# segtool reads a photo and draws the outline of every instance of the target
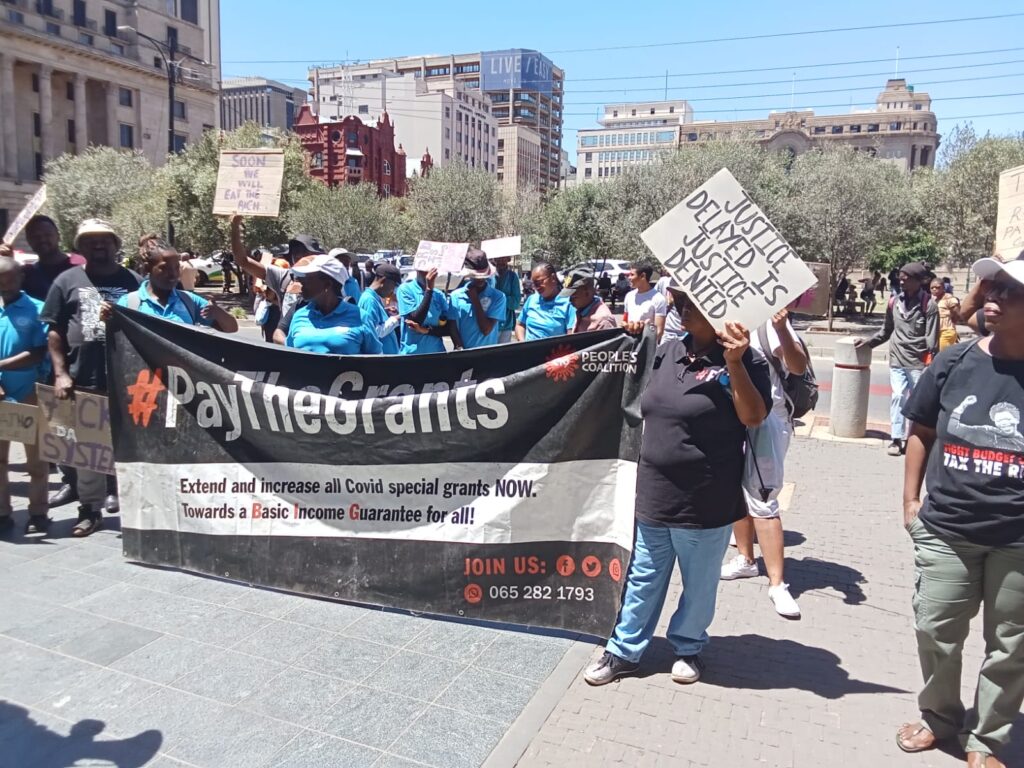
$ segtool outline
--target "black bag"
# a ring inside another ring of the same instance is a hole
[[[762,325],[758,330],[758,339],[768,361],[780,379],[786,401],[787,410],[791,418],[801,418],[816,407],[819,397],[819,389],[807,347],[802,338],[796,333],[796,337],[807,358],[807,369],[802,375],[786,374],[771,348],[766,325]]]

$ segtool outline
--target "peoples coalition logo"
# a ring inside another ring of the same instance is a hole
[[[631,350],[591,351],[574,352],[568,345],[559,345],[550,353],[545,364],[546,375],[556,381],[568,381],[580,370],[590,373],[621,373],[636,374],[638,367],[638,354]]]
[[[573,378],[580,366],[580,356],[570,346],[563,344],[554,348],[546,358],[545,369],[546,376],[554,381],[563,382]]]

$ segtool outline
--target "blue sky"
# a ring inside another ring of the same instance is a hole
[[[564,147],[575,155],[575,130],[593,126],[603,103],[663,99],[668,71],[668,97],[690,100],[696,119],[747,119],[765,116],[770,109],[813,107],[818,115],[868,107],[896,69],[897,47],[900,52],[899,73],[919,90],[931,94],[941,134],[969,118],[979,132],[1007,133],[1024,131],[1024,17],[684,45],[664,45],[685,41],[996,15],[1024,11],[1021,4],[986,0],[970,3],[937,0],[927,3],[899,3],[864,0],[855,4],[792,4],[721,0],[715,3],[657,0],[582,3],[523,0],[513,3],[476,4],[469,2],[326,2],[322,0],[221,0],[224,76],[260,75],[305,88],[308,66],[350,60],[424,54],[444,54],[519,47],[541,50],[566,72]],[[648,46],[618,50],[582,50],[617,46]]]

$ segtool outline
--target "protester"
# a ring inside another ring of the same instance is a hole
[[[610,276],[605,272],[603,272],[597,282],[597,286],[599,294],[605,301],[611,301],[612,283]]]
[[[12,259],[0,259],[0,397],[3,401],[32,404],[36,403],[35,384],[46,380],[47,330],[39,316],[43,305],[41,301],[29,296],[22,290],[23,274],[19,265]],[[49,525],[47,497],[49,465],[40,459],[37,444],[24,444],[26,470],[29,476],[28,501],[29,520],[26,526],[26,533],[46,533]],[[9,441],[0,439],[0,536],[13,528],[12,506],[9,479]]]
[[[772,400],[771,412],[762,425],[752,430],[748,449],[756,463],[757,479],[768,492],[767,499],[744,490],[749,514],[732,526],[738,554],[721,568],[722,580],[757,577],[759,573],[754,556],[755,533],[769,583],[768,596],[780,616],[799,619],[801,613],[784,580],[784,535],[778,498],[784,482],[784,464],[793,433],[793,426],[782,377],[790,374],[800,376],[807,370],[808,360],[806,353],[788,319],[788,313],[784,308],[752,336],[750,346],[768,360]],[[770,448],[765,452],[758,451],[762,445]]]
[[[703,667],[699,654],[708,641],[707,630],[713,620],[721,563],[729,542],[731,526],[748,514],[742,488],[746,429],[758,426],[769,414],[772,403],[768,363],[749,349],[749,332],[739,324],[728,323],[724,332],[718,333],[684,292],[670,287],[687,335],[683,341],[665,341],[656,351],[651,376],[640,401],[644,424],[636,486],[636,537],[618,622],[601,658],[585,670],[585,681],[599,686],[636,670],[658,622],[677,558],[684,587],[677,609],[669,621],[667,638],[677,657],[672,669],[672,680],[684,684],[698,681]],[[645,324],[631,321],[626,330],[641,333]]]
[[[918,697],[921,722],[904,724],[897,733],[898,746],[905,751],[918,753],[958,737],[972,768],[1005,768],[996,755],[1007,746],[1024,698],[1024,514],[1024,485],[1015,469],[1024,463],[1024,436],[1020,428],[1024,397],[1024,261],[1002,262],[992,257],[975,262],[973,269],[983,285],[985,319],[991,336],[944,350],[922,376],[904,411],[912,423],[906,458],[903,520],[915,548],[914,622],[924,685]],[[961,699],[962,655],[972,619],[981,610],[986,655],[979,672],[973,708],[967,712]],[[921,501],[922,481],[926,482],[927,496]]]
[[[493,286],[505,296],[505,314],[500,323],[498,342],[502,344],[512,342],[517,316],[522,304],[522,287],[518,275],[510,268],[511,258],[506,256],[493,260],[496,270]]]
[[[36,263],[23,265],[24,280],[21,289],[31,297],[44,302],[49,289],[56,277],[73,266],[85,265],[85,259],[77,254],[66,254],[60,250],[60,241],[59,232],[56,225],[50,217],[38,214],[29,219],[24,231],[29,246],[39,259]],[[0,242],[0,256],[14,257],[13,247]]]
[[[403,282],[395,291],[398,313],[404,321],[400,328],[400,354],[419,354],[445,352],[443,337],[449,334],[446,326],[449,308],[447,298],[443,292],[434,290],[438,272],[437,268],[432,268],[428,271],[417,271],[415,279]]]
[[[254,321],[260,326],[264,339],[268,343],[272,343],[274,333],[281,319],[280,299],[274,291],[268,287],[256,287],[257,294],[254,306]]]
[[[192,263],[193,256],[190,251],[185,250],[180,253],[181,260],[179,286],[182,290],[193,292],[200,272]]]
[[[952,296],[954,293],[954,289],[952,279],[949,275],[942,278],[942,283],[944,291],[948,294]]]
[[[864,312],[869,315],[874,313],[877,303],[876,291],[881,277],[880,272],[875,271],[871,277],[863,280],[864,286],[861,292],[860,297],[864,304]]]
[[[373,280],[359,298],[358,307],[364,323],[372,330],[380,341],[383,354],[394,355],[399,353],[398,330],[401,318],[397,316],[390,316],[385,307],[384,300],[393,297],[396,289],[401,281],[400,269],[386,262],[381,262],[375,269]]]
[[[669,286],[672,279],[669,272],[664,266],[659,269],[659,277],[655,285],[656,290],[663,296],[664,296]]]
[[[505,294],[489,284],[495,273],[495,269],[489,262],[484,251],[471,248],[467,254],[461,275],[467,281],[452,293],[449,300],[449,314],[452,324],[457,347],[470,349],[499,344],[501,323],[507,316],[507,300]]]
[[[222,292],[227,294],[232,292],[232,288],[234,273],[233,269],[234,263],[233,253],[229,250],[220,252],[219,262],[221,267],[223,283],[222,286]]]
[[[611,307],[613,313],[619,301],[623,301],[631,289],[628,275],[625,273],[620,273],[612,290]]]
[[[652,268],[648,265],[632,264],[628,279],[634,289],[626,295],[624,307],[623,322],[628,323],[638,322],[655,328],[657,340],[660,340],[664,332],[667,303],[664,292],[651,285]]]
[[[380,354],[383,348],[375,332],[364,325],[360,311],[354,304],[343,300],[344,285],[351,275],[339,261],[328,255],[317,255],[306,264],[292,267],[300,283],[305,304],[294,311],[286,338],[286,345],[311,352],[338,354]]]
[[[938,350],[938,307],[924,286],[929,271],[923,264],[914,262],[904,265],[899,272],[901,292],[889,298],[883,329],[870,339],[856,339],[855,346],[859,348],[866,345],[873,348],[889,340],[890,383],[892,391],[890,412],[891,426],[891,442],[888,448],[889,456],[899,456],[905,452],[906,425],[902,409],[926,366]]]
[[[570,273],[565,282],[561,295],[568,296],[572,305],[575,309],[577,319],[574,333],[612,329],[617,328],[618,324],[612,312],[597,293],[593,270],[588,267],[580,267]]]
[[[212,327],[224,333],[235,333],[238,329],[237,320],[222,308],[194,293],[177,289],[181,273],[181,257],[174,248],[157,240],[149,240],[145,246],[140,264],[144,279],[137,290],[121,297],[117,304],[146,314],[182,324]]]
[[[535,290],[525,301],[516,326],[516,337],[518,341],[529,341],[567,334],[573,331],[576,321],[576,312],[568,297],[561,295],[561,288],[555,268],[550,263],[542,262],[532,270],[532,280]]]
[[[930,290],[933,299],[937,307],[939,322],[939,342],[938,347],[940,351],[959,342],[959,338],[956,325],[961,320],[959,312],[960,308],[960,301],[955,297],[947,293],[942,280],[936,278],[931,281]]]
[[[55,376],[54,387],[57,399],[69,399],[77,389],[106,394],[105,326],[100,317],[102,304],[117,302],[122,296],[137,289],[141,281],[137,274],[118,264],[117,257],[122,242],[110,224],[100,219],[87,219],[79,225],[74,244],[75,250],[86,258],[85,267],[69,269],[56,278],[48,294],[40,319],[49,324],[48,347]],[[74,536],[86,536],[100,528],[102,509],[112,512],[118,510],[118,503],[109,486],[107,476],[90,470],[78,469],[76,483],[80,503],[78,521],[73,530]]]
[[[344,295],[358,304],[362,291],[359,281],[353,273],[351,265],[351,255],[349,251],[343,248],[335,248],[330,250],[328,255],[340,261],[349,274],[349,278],[346,282],[344,288]]]

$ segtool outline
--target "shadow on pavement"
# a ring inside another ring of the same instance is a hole
[[[806,592],[829,588],[842,593],[844,603],[853,605],[862,604],[866,599],[866,595],[860,585],[868,582],[862,572],[854,568],[815,558],[807,558],[801,559],[785,558],[785,578],[789,584],[791,593],[795,599]]]
[[[790,548],[800,546],[806,542],[806,537],[800,531],[786,530],[784,532],[784,548]]]
[[[69,736],[63,736],[36,722],[26,708],[0,700],[0,766],[31,766],[35,768],[67,768],[81,763],[94,764],[101,762],[123,768],[140,768],[156,755],[162,743],[162,735],[157,730],[148,730],[128,739],[96,741],[96,737],[104,730],[106,724],[97,720],[85,719],[71,726]]]

